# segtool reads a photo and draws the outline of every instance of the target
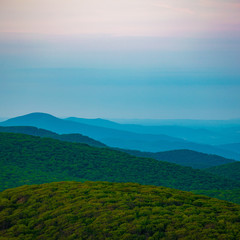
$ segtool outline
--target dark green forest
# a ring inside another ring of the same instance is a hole
[[[233,239],[240,239],[240,206],[232,203],[190,193],[163,187],[149,186],[145,186],[134,183],[123,183],[89,182],[82,183],[74,182],[61,182],[40,185],[24,186],[13,189],[6,190],[0,194],[0,232],[1,238],[6,240],[21,239],[27,240],[32,239],[40,240],[45,239],[97,239],[102,239],[117,240],[122,239],[131,240],[140,239],[138,240],[181,239]]]
[[[163,162],[148,158],[141,158],[129,155],[129,154],[105,148],[98,148],[78,143],[70,143],[48,138],[42,138],[23,134],[5,133],[0,133],[0,159],[1,177],[0,182],[1,190],[18,186],[25,184],[31,184],[70,180],[81,181],[85,179],[95,181],[126,182],[135,182],[143,184],[162,186],[170,187],[183,190],[198,190],[227,189],[240,188],[240,183],[213,175],[212,174],[166,162]]]

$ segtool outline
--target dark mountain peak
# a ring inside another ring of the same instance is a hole
[[[7,123],[19,121],[21,122],[22,121],[33,121],[44,120],[42,119],[47,120],[59,119],[55,117],[54,116],[47,113],[35,112],[33,113],[31,113],[24,115],[12,118],[9,119],[1,123]]]

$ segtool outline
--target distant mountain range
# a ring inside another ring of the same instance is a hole
[[[119,124],[109,121],[100,119],[92,120],[84,120],[84,123],[75,121],[71,118],[71,121],[57,118],[49,114],[41,113],[33,113],[30,114],[10,119],[0,123],[0,126],[33,126],[55,132],[59,134],[66,134],[79,133],[101,142],[111,147],[144,151],[149,152],[155,152],[182,149],[187,149],[210,154],[214,154],[228,158],[238,160],[240,160],[240,154],[236,152],[223,149],[218,147],[205,144],[200,144],[187,141],[183,139],[169,136],[165,134],[152,134],[138,133],[124,130],[116,129]],[[133,128],[139,128],[142,126],[134,126]],[[101,126],[98,125],[105,125]]]
[[[10,119],[6,121],[0,123],[1,126],[33,126],[41,128],[48,130],[53,131],[60,134],[67,133],[80,133],[87,136],[92,137],[99,140],[101,139],[105,139],[113,137],[121,139],[125,138],[137,140],[142,140],[144,139],[150,141],[166,140],[171,141],[181,141],[181,139],[170,137],[166,135],[140,134],[135,133],[127,131],[118,130],[110,128],[96,126],[88,124],[75,122],[61,119],[45,113],[33,113]]]
[[[219,120],[214,120],[194,119],[114,119],[115,122],[126,124],[133,124],[149,126],[176,126],[193,127],[197,127],[209,129],[209,128],[228,127],[235,127],[240,125],[240,118],[235,118],[237,119]]]
[[[102,127],[111,128],[126,131],[134,132],[142,134],[164,134],[176,138],[180,138],[192,142],[203,144],[217,145],[235,142],[240,142],[240,121],[238,126],[236,123],[235,125],[231,124],[227,125],[226,124],[222,126],[218,124],[215,126],[211,125],[205,128],[200,125],[198,126],[178,126],[176,121],[174,125],[155,125],[149,126],[133,124],[121,124],[111,121],[99,118],[95,119],[86,119],[82,118],[71,117],[66,119],[66,120]]]

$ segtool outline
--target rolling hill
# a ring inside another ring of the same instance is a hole
[[[127,182],[137,182],[143,184],[148,184],[165,186],[185,190],[194,190],[231,189],[240,187],[240,183],[212,175],[212,174],[167,162],[162,162],[154,159],[146,158],[141,158],[129,155],[129,154],[105,148],[96,148],[85,144],[65,142],[48,138],[42,138],[23,134],[5,133],[0,133],[0,166],[1,170],[0,181],[1,190],[26,184],[35,184],[56,181],[70,180],[81,181],[85,179],[96,181]]]
[[[240,154],[219,148],[214,146],[203,144],[198,144],[193,142],[189,142],[182,139],[176,138],[171,137],[166,135],[147,134],[143,134],[103,127],[96,126],[60,119],[48,114],[40,113],[33,113],[27,115],[14,118],[8,120],[1,123],[0,122],[0,126],[33,126],[55,132],[59,134],[79,133],[87,136],[103,143],[111,147],[115,147],[120,148],[137,150],[149,152],[155,152],[172,150],[181,149],[188,149],[209,154],[214,154],[228,158],[238,160],[240,160]]]
[[[151,158],[162,161],[165,161],[178,164],[184,166],[188,166],[197,169],[202,169],[225,164],[230,163],[236,162],[236,161],[229,159],[224,158],[219,156],[210,154],[206,154],[190,150],[183,149],[181,150],[176,150],[161,152],[154,153],[148,152],[144,152],[131,150],[119,149],[119,150],[130,154],[138,157],[142,157]]]
[[[10,240],[17,239],[57,239],[61,240],[70,239],[110,239],[114,240],[123,239],[163,239],[240,239],[240,206],[235,204],[203,196],[195,195],[190,193],[162,187],[149,186],[145,186],[133,183],[123,183],[89,182],[82,183],[72,182],[61,182],[40,185],[26,186],[10,189],[0,193],[0,231],[1,239],[6,239]]]

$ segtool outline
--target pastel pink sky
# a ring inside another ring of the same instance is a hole
[[[234,34],[240,30],[240,5],[239,1],[230,0],[201,0],[197,1],[187,0],[171,0],[167,1],[157,0],[123,0],[119,1],[105,0],[24,0],[0,0],[0,32],[17,32],[30,33],[75,35],[78,34],[104,34],[118,36],[183,36],[187,37],[198,36],[212,36],[230,33]]]

